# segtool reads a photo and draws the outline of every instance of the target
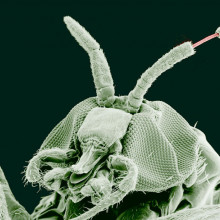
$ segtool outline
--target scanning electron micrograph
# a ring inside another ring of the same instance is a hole
[[[24,173],[26,183],[36,184],[48,190],[48,195],[42,198],[32,214],[28,213],[22,205],[15,199],[2,170],[0,170],[0,220],[56,220],[61,219],[68,220],[107,219],[107,215],[116,220],[183,220],[220,219],[220,157],[208,142],[204,133],[194,126],[189,125],[187,121],[169,105],[161,101],[147,101],[144,96],[152,84],[162,73],[171,68],[177,63],[195,54],[195,48],[206,41],[216,37],[220,39],[220,28],[213,34],[194,44],[190,41],[185,42],[173,48],[143,73],[132,91],[126,96],[116,96],[112,76],[105,56],[100,46],[84,28],[76,21],[67,15],[63,20],[71,34],[83,49],[88,53],[97,96],[88,98],[73,107],[64,119],[58,123],[45,139],[39,149],[29,161]]]

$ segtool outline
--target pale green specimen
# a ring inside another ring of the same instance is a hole
[[[91,66],[95,85],[98,99],[98,104],[106,106],[111,105],[114,101],[114,89],[113,82],[109,67],[103,52],[100,48],[99,44],[95,41],[85,29],[77,22],[73,19],[70,17],[66,16],[64,19],[65,24],[66,22],[67,27],[78,42],[85,50],[88,54],[90,58]]]
[[[27,212],[23,206],[18,203],[11,191],[7,181],[1,168],[0,169],[0,220],[31,220],[31,217]]]
[[[219,220],[220,216],[220,205],[209,205],[201,207],[188,209],[180,211],[164,217],[158,218],[158,220],[196,220]]]
[[[8,212],[6,200],[4,190],[3,192],[3,187],[4,186],[0,185],[0,219],[10,220],[9,214]]]
[[[146,193],[146,201],[138,204],[126,210],[118,209],[117,220],[156,219],[160,220],[197,219],[212,219],[220,217],[219,203],[220,165],[220,157],[207,141],[205,135],[198,129],[189,125],[186,120],[167,104],[161,101],[149,101],[143,98],[152,84],[162,73],[171,68],[177,63],[194,54],[195,50],[191,42],[186,42],[174,48],[162,57],[151,67],[144,72],[133,90],[126,96],[115,96],[113,81],[105,55],[99,45],[81,25],[70,17],[65,17],[64,21],[71,34],[89,55],[97,96],[86,99],[74,107],[68,114],[49,134],[38,151],[30,161],[25,171],[26,181],[33,183],[37,183],[54,193],[42,199],[30,217],[12,195],[2,172],[2,181],[0,187],[0,201],[4,204],[0,208],[0,219],[55,219],[62,218],[66,220],[85,220],[94,217],[100,212],[107,210],[113,205],[118,204],[130,194],[140,192]],[[164,191],[166,195],[165,199],[159,197]],[[4,184],[9,191],[5,191]],[[216,32],[220,34],[219,27]]]
[[[191,200],[196,196],[189,194],[185,195],[181,187],[184,183],[189,187],[196,187],[196,183],[205,184],[208,177],[217,176],[213,187],[206,186],[212,191],[217,183],[220,169],[216,168],[212,176],[213,169],[209,170],[213,163],[210,159],[208,165],[204,162],[216,153],[211,151],[207,142],[202,142],[206,149],[199,143],[201,139],[196,130],[192,127],[174,110],[164,102],[149,102],[142,98],[155,79],[162,73],[177,63],[195,53],[191,42],[187,42],[173,49],[161,58],[141,76],[135,88],[125,97],[114,96],[113,82],[106,59],[98,44],[83,27],[70,17],[65,17],[64,20],[71,33],[88,54],[90,58],[92,71],[97,92],[97,107],[90,107],[94,101],[88,99],[72,109],[65,119],[56,126],[41,147],[41,149],[57,147],[65,149],[70,145],[63,145],[57,144],[68,139],[81,153],[79,160],[70,167],[68,186],[66,194],[76,203],[90,196],[94,207],[74,219],[87,219],[106,209],[111,205],[119,202],[132,190],[147,192],[161,192],[170,188],[174,187],[167,204],[160,206],[162,215],[168,215],[176,211],[183,198],[188,199],[192,207],[198,206]],[[55,168],[45,174],[43,186],[53,178],[53,189],[58,192],[60,180],[65,180],[61,173],[63,168]],[[104,170],[110,173],[101,178],[97,175]],[[197,194],[201,194],[205,191],[198,187]],[[205,205],[208,198],[201,200]],[[96,108],[99,106],[103,106],[111,108]],[[72,138],[70,139],[71,134],[67,131],[72,131]],[[53,142],[56,138],[59,143]],[[107,166],[103,163],[107,160]],[[52,140],[53,144],[48,145]],[[219,161],[219,156],[215,159]],[[106,187],[101,186],[106,183]],[[206,174],[205,170],[210,172]]]
[[[170,52],[166,54],[162,57],[151,67],[144,72],[141,77],[137,82],[137,84],[133,90],[129,93],[128,98],[128,102],[131,107],[131,112],[137,112],[142,104],[143,98],[147,91],[151,86],[158,76],[160,76],[162,73],[171,68],[178,62],[179,62],[188,57],[194,54],[195,54],[195,52],[192,46],[191,42],[186,42],[177,47],[173,48]]]

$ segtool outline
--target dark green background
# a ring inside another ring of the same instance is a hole
[[[220,23],[220,1],[103,1],[36,1],[27,1],[5,2],[0,2],[0,48],[1,60],[0,64],[1,82],[1,130],[0,163],[3,169],[16,198],[31,212],[42,196],[47,194],[43,189],[37,194],[38,187],[34,188],[29,184],[24,188],[21,173],[33,155],[37,151],[44,139],[52,129],[70,110],[74,105],[88,97],[95,96],[95,91],[92,78],[88,56],[70,35],[63,22],[63,16],[70,15],[84,26],[100,44],[104,51],[110,65],[117,95],[126,95],[133,88],[141,74],[159,58],[175,46],[187,40],[196,42],[209,35],[214,33]],[[219,112],[219,62],[220,40],[216,38],[196,49],[197,54],[183,61],[162,75],[153,85],[145,97],[149,100],[162,100],[176,109],[192,126],[198,121],[197,127],[205,132],[208,140],[216,151],[220,153],[219,140],[219,127],[220,123]]]

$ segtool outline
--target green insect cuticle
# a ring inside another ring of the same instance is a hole
[[[94,82],[97,96],[83,101],[73,108],[70,112],[52,131],[45,140],[39,150],[30,161],[25,171],[25,177],[28,182],[37,183],[49,190],[53,190],[53,194],[42,199],[40,203],[31,215],[17,202],[11,192],[3,173],[0,168],[0,220],[33,219],[43,218],[51,213],[57,213],[65,219],[72,220],[85,220],[93,217],[100,212],[106,210],[111,206],[118,204],[131,192],[152,193],[156,198],[148,198],[147,202],[141,203],[122,212],[117,220],[129,218],[138,219],[142,215],[140,210],[144,210],[146,219],[153,217],[158,220],[181,219],[200,219],[205,209],[203,217],[209,217],[217,213],[220,217],[220,192],[219,188],[220,180],[220,157],[208,143],[204,134],[196,128],[191,127],[178,113],[165,103],[160,101],[147,101],[144,96],[153,83],[162,73],[171,68],[177,63],[195,54],[195,48],[206,41],[216,37],[220,38],[220,28],[216,29],[216,33],[194,44],[189,41],[175,47],[163,56],[142,74],[133,90],[126,96],[116,96],[114,82],[105,56],[100,46],[85,29],[76,21],[67,15],[64,20],[71,34],[89,55]],[[166,201],[156,196],[163,192],[167,197]],[[210,205],[208,210],[206,205]]]

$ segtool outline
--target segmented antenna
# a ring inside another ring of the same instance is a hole
[[[129,93],[128,98],[128,107],[130,112],[133,113],[137,113],[142,103],[143,99],[144,96],[153,83],[162,73],[171,68],[177,63],[190,56],[194,54],[195,54],[195,52],[194,48],[211,39],[218,37],[220,38],[220,26],[216,31],[216,33],[205,38],[198,42],[194,44],[190,42],[186,42],[170,50],[170,52],[161,57],[153,66],[149,68],[144,72],[139,80],[138,80],[136,85],[134,89]]]
[[[177,63],[190,56],[194,54],[195,52],[191,42],[186,42],[172,49],[167,53],[160,58],[153,66],[149,68],[144,72],[139,80],[138,80],[136,85],[134,89],[129,93],[128,98],[128,107],[130,112],[133,113],[137,112],[142,104],[143,98],[146,93],[151,86],[152,84],[162,73],[171,68]]]
[[[71,34],[85,51],[87,52],[90,58],[92,72],[97,95],[98,99],[98,104],[101,106],[107,106],[105,107],[111,106],[115,99],[114,94],[115,92],[113,84],[113,80],[111,74],[110,69],[105,56],[100,46],[88,32],[76,21],[72,18],[68,16],[67,16],[63,18]]]

